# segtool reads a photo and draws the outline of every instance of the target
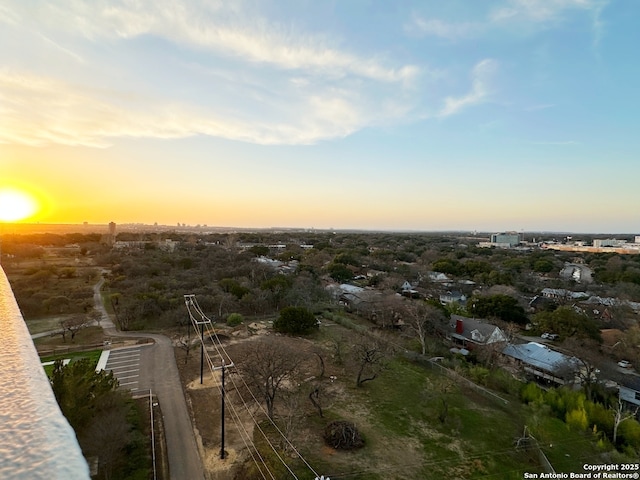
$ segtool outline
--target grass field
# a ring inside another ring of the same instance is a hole
[[[582,465],[586,459],[597,459],[601,454],[590,436],[570,430],[563,422],[522,404],[517,398],[511,398],[508,405],[486,397],[473,390],[463,387],[436,372],[401,359],[392,361],[380,377],[361,388],[347,385],[345,395],[326,410],[324,419],[310,418],[311,424],[306,427],[318,437],[325,424],[334,419],[343,419],[355,422],[365,438],[366,444],[362,449],[348,452],[333,451],[328,455],[316,438],[301,445],[305,458],[326,476],[332,479],[366,480],[377,479],[470,479],[479,478],[522,479],[525,473],[544,473],[537,450],[516,449],[515,442],[523,433],[526,425],[557,472],[582,472]],[[296,473],[304,476],[305,466],[294,463]]]
[[[31,335],[35,334],[50,331],[59,330],[61,327],[60,322],[72,315],[61,315],[59,316],[53,316],[41,318],[26,320],[25,321]]]
[[[72,363],[81,359],[87,358],[96,366],[100,357],[102,350],[90,350],[92,351],[78,352],[74,352],[63,354],[41,357],[41,363],[44,363],[52,361],[59,360],[70,359]],[[43,367],[48,376],[50,376],[53,370],[53,365],[48,365]]]

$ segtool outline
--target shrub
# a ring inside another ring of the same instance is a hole
[[[318,328],[318,324],[314,314],[309,310],[303,307],[286,307],[281,310],[279,317],[274,321],[273,328],[278,332],[292,334],[304,334]]]
[[[244,318],[242,314],[238,313],[231,313],[227,318],[226,323],[228,326],[233,327],[240,325],[244,320]]]
[[[523,402],[527,403],[542,403],[544,396],[544,392],[539,386],[534,383],[528,383],[522,388],[521,393],[521,398]]]
[[[566,422],[568,426],[577,430],[582,431],[587,429],[588,423],[586,411],[582,408],[578,408],[567,412],[566,417]]]

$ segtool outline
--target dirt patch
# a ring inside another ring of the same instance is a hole
[[[239,467],[246,462],[253,462],[246,445],[259,440],[261,433],[256,430],[256,423],[260,424],[262,429],[265,417],[262,399],[253,397],[248,391],[237,370],[227,369],[225,386],[226,393],[225,450],[227,454],[224,460],[220,459],[221,431],[221,377],[219,371],[211,372],[205,363],[202,385],[200,381],[200,348],[192,348],[188,357],[182,348],[175,349],[177,363],[196,429],[199,435],[202,447],[202,455],[207,473],[214,479],[224,480],[236,478]],[[240,358],[242,349],[266,336],[275,335],[266,322],[254,322],[248,327],[225,331],[219,335],[228,340],[223,343],[224,349],[232,359]],[[299,376],[299,385],[312,382],[320,372],[319,360],[313,353],[316,347],[313,342],[303,339],[277,335],[279,340],[306,358]],[[308,432],[303,420],[296,433],[291,434],[297,446],[299,441],[309,443],[304,438],[313,438],[314,448],[318,451],[323,448],[323,442],[317,432]],[[311,403],[306,398],[306,388],[295,413],[314,416],[315,412]],[[330,378],[325,378],[331,392],[339,392],[338,384],[332,386]],[[285,410],[285,398],[288,389],[283,389],[282,398],[277,399]],[[207,347],[207,351],[215,362],[216,348]]]

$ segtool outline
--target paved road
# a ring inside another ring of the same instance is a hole
[[[116,329],[103,304],[100,292],[104,279],[101,279],[94,287],[94,297],[95,307],[102,315],[101,325],[108,335],[145,338],[152,338],[155,343],[150,346],[145,346],[140,349],[141,354],[138,370],[138,390],[151,390],[157,397],[162,411],[167,445],[170,476],[172,480],[197,480],[204,479],[204,473],[185,399],[175,359],[173,348],[170,339],[163,335],[137,332],[129,332],[121,333]]]

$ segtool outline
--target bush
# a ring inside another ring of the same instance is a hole
[[[586,411],[582,408],[578,408],[567,412],[565,421],[569,427],[573,428],[577,430],[582,431],[586,430],[588,425],[588,421]]]
[[[228,326],[233,327],[237,326],[243,323],[244,319],[243,315],[239,313],[231,313],[227,318],[226,323]]]
[[[621,423],[620,422],[618,433],[620,441],[625,445],[637,451],[640,451],[640,423],[639,423],[633,419],[629,419]]]
[[[522,388],[521,393],[521,397],[522,401],[528,404],[531,403],[542,403],[544,396],[544,392],[539,386],[534,383],[528,383]]]
[[[318,324],[314,314],[309,310],[303,307],[285,307],[280,312],[280,316],[274,321],[273,328],[278,332],[292,334],[303,334],[308,333],[312,330],[318,328]]]

